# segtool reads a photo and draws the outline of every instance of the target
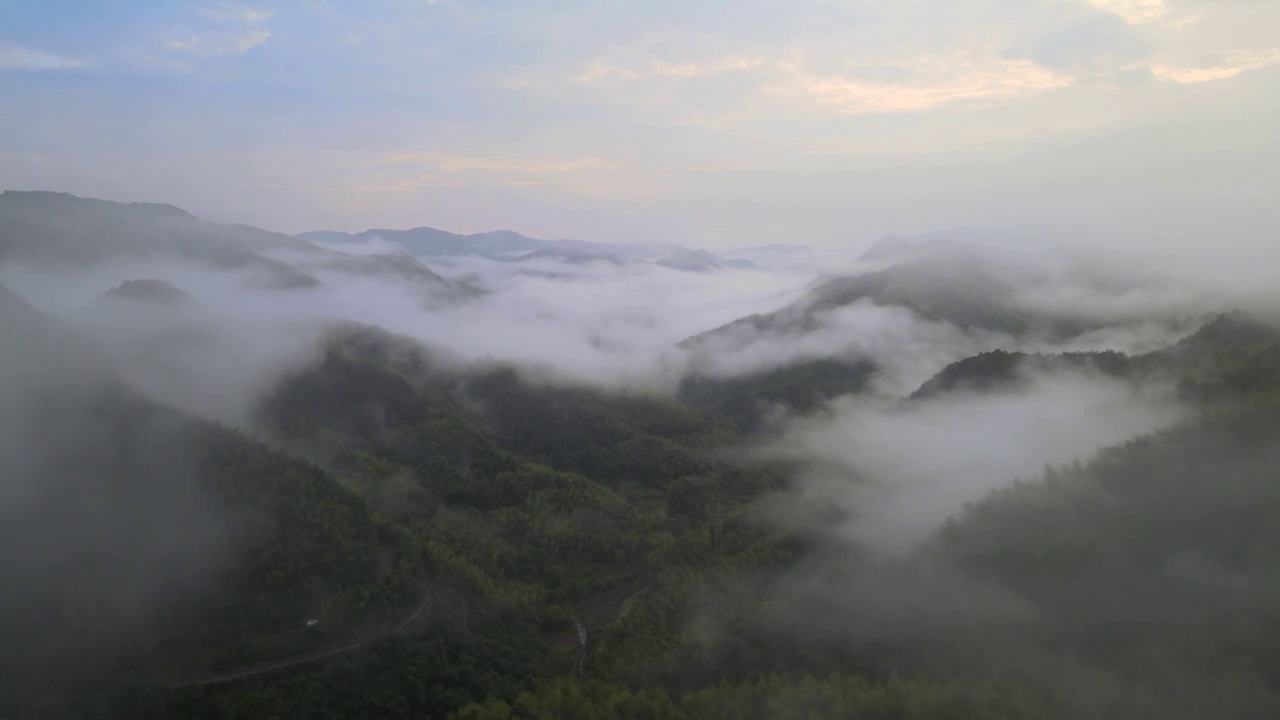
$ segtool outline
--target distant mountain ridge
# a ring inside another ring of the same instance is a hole
[[[334,231],[314,231],[301,233],[295,237],[308,241],[334,244],[366,242],[378,238],[404,247],[410,254],[422,256],[446,256],[476,254],[498,256],[535,250],[543,246],[544,241],[530,238],[510,230],[502,230],[465,235],[429,227],[418,227],[406,230],[398,230],[379,228],[366,230],[359,233],[350,233]]]
[[[1020,335],[1035,331],[1057,338],[1073,337],[1096,327],[1098,323],[1067,311],[1049,312],[1025,308],[1015,300],[1019,288],[1030,284],[1041,270],[1021,256],[985,248],[958,246],[946,252],[937,252],[902,261],[884,269],[853,275],[837,275],[813,285],[806,296],[774,312],[747,316],[682,341],[681,348],[714,347],[723,352],[742,347],[764,336],[797,337],[818,328],[831,311],[860,302],[907,309],[924,320],[946,322],[962,330],[978,329]]]
[[[106,299],[142,302],[158,306],[182,306],[194,304],[196,299],[185,291],[172,284],[162,280],[150,279],[126,280],[120,285],[104,293],[102,297]]]
[[[930,239],[910,240],[894,234],[890,234],[883,237],[875,243],[857,259],[861,261],[910,260],[940,252],[956,251],[963,247],[960,243],[946,239]]]
[[[298,234],[297,238],[305,241],[335,245],[381,240],[399,245],[410,255],[425,257],[477,256],[495,260],[514,262],[542,259],[554,259],[573,264],[592,262],[608,262],[618,264],[639,260],[653,262],[673,269],[702,272],[724,268],[753,269],[757,266],[749,260],[726,258],[706,250],[693,250],[676,244],[663,242],[632,242],[616,243],[566,239],[543,240],[526,236],[512,230],[501,230],[463,234],[423,226],[406,230],[371,229],[356,233],[332,231],[311,231]]]
[[[463,298],[475,294],[475,289],[446,279],[416,259],[399,255],[354,255],[320,247],[306,240],[245,225],[227,225],[204,220],[171,205],[151,203],[120,203],[55,192],[10,190],[0,193],[0,262],[17,261],[37,267],[84,268],[122,258],[170,261],[213,270],[245,273],[247,285],[274,290],[301,290],[322,286],[318,273],[334,272],[370,278],[385,277],[410,282],[434,300]]]

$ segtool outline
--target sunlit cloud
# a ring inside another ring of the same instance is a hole
[[[824,72],[813,70],[800,50],[777,51],[772,58],[738,55],[684,62],[654,59],[639,65],[626,66],[593,60],[575,80],[581,84],[658,82],[673,83],[737,74],[746,86],[727,96],[740,103],[754,99],[793,110],[798,103],[821,113],[843,115],[870,113],[918,112],[959,101],[1002,98],[1068,86],[1072,78],[1023,59],[999,59],[983,64],[961,57],[927,58],[888,64],[893,81],[876,79],[876,75],[885,73],[885,64],[867,75],[854,71]]]
[[[1221,64],[1209,66],[1183,67],[1160,65],[1152,66],[1151,70],[1157,77],[1181,84],[1193,84],[1233,78],[1246,72],[1280,64],[1280,48],[1264,52],[1239,52],[1228,54]]]
[[[810,72],[799,63],[782,66],[788,76],[784,82],[768,85],[764,91],[775,96],[803,101],[839,114],[919,112],[954,102],[995,99],[1068,86],[1073,80],[1026,60],[1007,60],[990,69],[967,68],[952,77],[925,80],[919,83],[891,83],[860,79],[855,76],[829,75]]]
[[[620,80],[630,80],[640,78],[640,73],[622,68],[597,60],[590,63],[586,68],[576,79],[579,83],[592,83],[601,81]]]
[[[1163,20],[1168,16],[1169,12],[1163,0],[1089,0],[1090,4],[1097,9],[1114,14],[1130,24],[1141,24],[1155,22]]]

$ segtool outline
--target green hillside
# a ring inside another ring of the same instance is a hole
[[[848,512],[818,496],[802,498],[819,509],[799,523],[776,521],[800,492],[851,481],[797,453],[760,453],[785,438],[773,418],[800,415],[822,422],[836,397],[856,406],[880,367],[868,361],[822,357],[736,377],[689,374],[675,393],[608,390],[567,383],[539,368],[461,358],[374,326],[332,321],[312,354],[275,378],[243,427],[231,428],[157,402],[130,388],[94,341],[0,287],[0,474],[9,479],[0,509],[0,567],[10,589],[0,600],[0,625],[9,650],[0,665],[0,716],[23,718],[503,717],[810,718],[1270,717],[1280,711],[1280,618],[1275,614],[1280,455],[1280,334],[1265,320],[1238,312],[1218,316],[1177,344],[1146,354],[987,352],[950,364],[904,401],[921,405],[992,393],[1015,395],[1043,375],[1100,377],[1180,399],[1187,420],[1029,479],[991,478],[998,490],[958,512],[921,546],[892,557],[872,552],[847,536]],[[908,262],[867,280],[836,280],[815,290],[816,303],[775,316],[802,325],[827,309],[862,300],[897,304],[961,327],[1067,336],[1086,328],[1058,317],[1018,315],[996,266],[944,268]],[[92,212],[160,213],[165,222],[193,222],[171,210],[106,205]],[[143,284],[126,295],[173,296],[173,286]]]

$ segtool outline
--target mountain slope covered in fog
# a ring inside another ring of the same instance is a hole
[[[822,328],[836,312],[858,304],[905,308],[923,320],[946,323],[962,331],[982,331],[1018,337],[1027,336],[1062,341],[1137,317],[1114,316],[1114,310],[1101,311],[1035,301],[1035,291],[1051,290],[1056,286],[1078,286],[1118,296],[1141,287],[1140,282],[1127,286],[1122,278],[1090,273],[1088,268],[1062,264],[1055,258],[1024,255],[1009,251],[949,244],[919,257],[911,257],[884,269],[828,279],[813,287],[805,297],[774,312],[749,316],[685,340],[684,347],[732,351],[767,337],[798,337]]]
[[[378,573],[377,557],[399,545],[368,511],[363,501],[314,465],[281,454],[242,433],[155,403],[122,384],[94,346],[5,291],[0,308],[0,326],[6,350],[2,364],[4,511],[4,567],[9,589],[0,612],[14,663],[5,663],[5,694],[72,688],[124,666],[134,672],[158,669],[161,657],[182,658],[171,670],[202,672],[221,659],[198,652],[266,634],[293,629],[308,615],[353,622],[365,614],[406,603],[417,581],[414,561],[402,555],[394,572]]]
[[[460,292],[454,285],[411,257],[354,256],[323,249],[303,240],[242,225],[224,225],[205,221],[170,205],[113,202],[81,198],[62,193],[6,191],[0,194],[0,261],[28,265],[37,269],[91,268],[98,265],[149,262],[189,265],[200,268],[237,273],[243,282],[263,288],[281,290],[306,290],[323,284],[315,275],[320,271],[410,280],[427,293],[448,298]]]
[[[420,227],[407,230],[372,229],[357,233],[349,233],[333,231],[314,231],[302,233],[298,237],[304,240],[329,243],[362,243],[376,238],[402,246],[409,254],[421,256],[449,256],[474,254],[499,257],[520,254],[538,249],[544,245],[543,241],[521,235],[512,231],[496,231],[464,235],[428,227]]]
[[[1280,329],[1238,310],[1217,316],[1192,334],[1173,345],[1143,354],[1131,355],[1113,351],[1044,354],[996,350],[969,357],[948,365],[909,396],[913,401],[952,392],[975,392],[1005,389],[1030,382],[1038,375],[1049,373],[1096,373],[1119,378],[1159,380],[1177,384],[1181,394],[1202,399],[1227,395],[1240,399],[1271,388],[1274,362],[1280,355]]]
[[[312,231],[299,234],[298,239],[327,244],[336,247],[376,242],[392,243],[413,256],[441,258],[474,256],[511,262],[520,262],[545,258],[558,258],[570,263],[599,262],[621,263],[642,260],[681,270],[703,272],[724,267],[750,269],[756,265],[747,259],[727,259],[706,250],[692,250],[670,243],[612,243],[577,240],[544,240],[531,238],[510,230],[489,231],[465,235],[428,227],[419,227],[407,230],[371,229],[356,233],[329,231]]]
[[[88,266],[115,260],[152,258],[177,259],[221,269],[247,271],[255,282],[282,289],[314,287],[318,282],[313,276],[263,254],[274,249],[308,253],[312,247],[285,236],[244,227],[215,225],[201,220],[177,208],[167,205],[140,203],[126,204],[81,198],[61,193],[5,191],[0,197],[0,224],[5,242],[0,247],[0,258],[7,262],[20,262],[37,266]]]
[[[659,242],[632,249],[647,262],[578,262],[591,244],[413,233],[472,277],[446,278],[412,255],[332,251],[301,239],[202,221],[173,208],[24,193],[0,195],[0,275],[28,296],[0,287],[0,430],[5,593],[0,622],[10,647],[0,694],[4,716],[248,718],[334,716],[486,718],[642,714],[653,718],[835,716],[1027,718],[1056,717],[1270,717],[1280,706],[1274,611],[1280,432],[1280,333],[1264,303],[1224,314],[1224,296],[1061,257],[894,243],[907,257],[886,268],[854,262],[837,278],[788,270],[681,272],[660,262],[678,251]],[[569,372],[626,363],[633,375]],[[704,329],[683,344],[667,325]],[[263,273],[315,283],[260,283]],[[717,329],[744,309],[770,308]],[[320,236],[329,248],[360,241]]]

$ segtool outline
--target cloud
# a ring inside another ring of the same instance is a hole
[[[1280,64],[1280,48],[1258,52],[1239,51],[1226,54],[1221,63],[1207,66],[1190,66],[1152,65],[1151,70],[1159,78],[1182,84],[1193,84],[1233,78],[1246,72]]]
[[[869,358],[879,367],[875,380],[875,389],[887,396],[900,397],[909,394],[947,364],[971,355],[1015,344],[1012,337],[998,333],[977,331],[966,333],[947,323],[926,321],[902,307],[876,305],[866,300],[818,314],[807,324],[794,319],[795,330],[778,333],[762,333],[749,326],[731,329],[725,334],[710,338],[701,346],[694,349],[690,361],[700,374],[716,377],[754,373],[793,363],[835,357],[851,361]]]
[[[80,61],[54,54],[30,49],[18,45],[8,44],[0,44],[0,69],[30,70],[35,71],[67,69],[82,66]]]
[[[431,162],[437,169],[448,172],[490,171],[519,173],[533,175],[551,175],[603,169],[622,169],[623,166],[618,163],[590,156],[561,159],[526,157],[521,158],[482,156],[437,156]],[[393,155],[392,158],[397,161],[424,159],[411,155]]]
[[[580,83],[591,83],[605,81],[622,81],[646,78],[669,78],[683,80],[712,77],[729,73],[745,71],[764,66],[766,62],[763,58],[738,55],[728,57],[674,62],[661,59],[654,59],[643,68],[631,69],[617,65],[601,59],[592,60],[576,80]]]
[[[265,43],[271,36],[270,31],[263,29],[249,31],[231,40],[230,46],[235,54],[241,54],[258,45]]]
[[[185,37],[172,39],[166,42],[167,46],[173,49],[184,50],[195,50],[202,46],[202,39],[196,35],[192,34]]]
[[[257,9],[235,4],[226,4],[218,8],[202,10],[202,14],[214,21],[221,23],[237,23],[247,25],[255,25],[262,24],[275,15],[273,11]]]
[[[955,102],[1004,98],[1071,85],[1071,78],[1025,59],[990,59],[961,55],[928,55],[886,59],[843,71],[819,71],[804,49],[796,48],[775,48],[766,53],[734,53],[721,56],[681,60],[659,57],[626,60],[601,57],[592,60],[574,79],[576,84],[600,86],[612,84],[643,87],[645,93],[670,95],[684,83],[722,80],[734,84],[723,92],[694,91],[684,101],[701,104],[726,98],[738,105],[768,106],[793,114],[797,102],[815,111],[844,114],[919,112]],[[644,55],[643,47],[612,54],[626,56]]]
[[[915,83],[890,83],[864,80],[855,76],[825,75],[807,71],[801,63],[787,63],[779,67],[788,76],[784,82],[764,86],[764,93],[781,98],[799,100],[839,114],[888,113],[920,112],[951,103],[979,100],[992,100],[1069,86],[1071,79],[1027,60],[1007,60],[990,67],[980,67],[975,64],[961,63],[959,71],[952,71],[949,77],[925,78]],[[950,69],[952,62],[938,63]]]
[[[178,31],[165,43],[170,49],[189,52],[200,52],[216,55],[243,55],[253,48],[263,44],[273,36],[267,25],[274,15],[274,11],[258,9],[236,4],[225,4],[218,7],[200,10],[199,15],[205,26],[198,29],[184,28]]]
[[[355,189],[364,192],[410,192],[432,187],[443,187],[471,183],[492,183],[512,187],[540,185],[566,177],[625,170],[628,165],[618,160],[588,155],[572,157],[519,156],[496,154],[454,154],[430,151],[402,151],[383,154],[379,164],[366,175],[358,178],[354,184]]]
[[[0,266],[0,281],[43,310],[70,319],[110,350],[129,379],[158,400],[228,422],[243,423],[258,396],[283,372],[314,360],[321,328],[327,317],[373,324],[449,350],[465,360],[496,360],[551,367],[557,377],[572,383],[672,389],[686,366],[677,342],[736,318],[742,313],[766,311],[787,300],[814,274],[810,271],[728,271],[710,274],[677,271],[653,264],[566,263],[551,259],[509,263],[477,258],[454,258],[446,265],[428,257],[443,276],[475,276],[491,293],[457,305],[428,307],[422,288],[387,276],[365,277],[337,271],[312,270],[324,284],[314,290],[283,292],[246,288],[244,273],[215,271],[183,263],[142,260],[104,264],[90,271],[53,273],[14,264]],[[100,295],[124,281],[141,278],[162,279],[193,295],[199,307],[179,311],[103,310]],[[362,255],[401,249],[380,239],[362,246],[333,246]]]
[[[1102,11],[1114,14],[1130,24],[1140,24],[1156,22],[1165,19],[1169,13],[1164,0],[1088,0],[1090,5]]]
[[[360,243],[343,242],[337,243],[315,242],[317,246],[330,250],[351,255],[398,255],[409,254],[403,245],[385,239],[381,237],[372,237]]]
[[[580,83],[593,83],[602,81],[633,80],[641,77],[641,73],[616,66],[600,60],[592,60],[575,80]]]
[[[204,89],[179,103],[167,102],[153,84],[132,84],[111,95],[85,87],[62,90],[86,105],[78,115],[38,102],[38,88],[13,88],[39,117],[9,119],[0,173],[9,185],[76,189],[94,195],[158,196],[224,216],[300,231],[315,223],[428,223],[535,225],[553,233],[634,238],[636,219],[717,247],[795,241],[820,245],[866,242],[892,228],[916,234],[964,225],[1018,224],[1061,229],[1063,216],[1085,232],[1147,231],[1166,217],[1123,201],[1180,180],[1196,202],[1161,201],[1180,214],[1195,204],[1221,206],[1218,216],[1253,217],[1234,206],[1260,207],[1276,172],[1246,158],[1240,162],[1254,189],[1236,181],[1230,198],[1206,172],[1174,172],[1175,157],[1190,163],[1217,156],[1214,146],[1272,125],[1274,88],[1269,87],[1275,8],[1254,2],[1165,1],[1161,18],[1150,8],[1072,0],[987,0],[780,4],[771,0],[733,5],[638,5],[624,12],[577,4],[488,8],[477,21],[470,2],[427,8],[421,0],[325,16],[310,3],[278,5],[244,0],[246,5],[194,4],[212,10],[137,10],[129,25],[74,53],[117,74],[179,74]],[[1107,138],[1129,131],[1164,145],[1159,161]],[[1090,181],[1063,146],[1090,146],[1100,161]],[[268,60],[278,93],[241,93],[260,79]],[[71,46],[23,37],[30,48],[70,51]],[[1136,168],[1124,177],[1100,169],[1124,162]],[[1142,176],[1139,160],[1170,167]],[[406,150],[416,162],[382,162]],[[1202,20],[1176,31],[1174,25],[1199,14]],[[1068,210],[1106,205],[1107,213]]]
[[[1132,72],[1133,67],[1147,61],[1152,54],[1152,44],[1143,31],[1110,14],[1094,12],[1040,33],[1029,33],[1028,38],[1016,40],[1009,52],[1078,81],[1101,81],[1108,82]]]
[[[837,403],[833,417],[795,422],[771,453],[802,461],[807,467],[784,515],[802,508],[838,507],[849,515],[839,532],[846,541],[892,554],[909,551],[969,502],[979,500],[990,491],[1039,474],[1046,463],[1060,465],[1090,458],[1098,449],[1171,424],[1182,418],[1183,408],[1158,393],[1137,390],[1118,381],[1084,375],[1067,374],[1037,378],[1028,388],[1013,392],[966,395],[885,410],[874,409],[852,399]]]
[[[993,121],[1008,124],[1026,119],[1030,105],[1061,104],[1054,117],[1097,117],[1106,113],[1080,106],[1104,102],[1090,90],[1099,87],[1117,95],[1136,93],[1152,76],[1182,83],[1224,78],[1266,62],[1264,53],[1238,51],[1240,62],[1201,68],[1187,59],[1226,42],[1225,28],[1235,27],[1240,19],[1234,11],[1167,3],[1163,0],[1083,0],[1067,3],[1046,1],[1019,3],[962,3],[968,10],[953,11],[950,3],[925,2],[911,12],[895,3],[863,7],[852,20],[827,6],[805,8],[794,22],[775,22],[776,27],[748,25],[744,33],[727,33],[707,27],[638,31],[630,42],[611,41],[573,66],[539,76],[530,74],[508,86],[618,106],[640,121],[695,126],[746,139],[812,136],[842,118],[881,114],[926,114],[957,106],[993,108]],[[1011,129],[1004,137],[1025,137],[1028,131]],[[1002,119],[995,114],[1005,107],[1012,108]],[[1056,94],[1063,100],[1035,99]]]

